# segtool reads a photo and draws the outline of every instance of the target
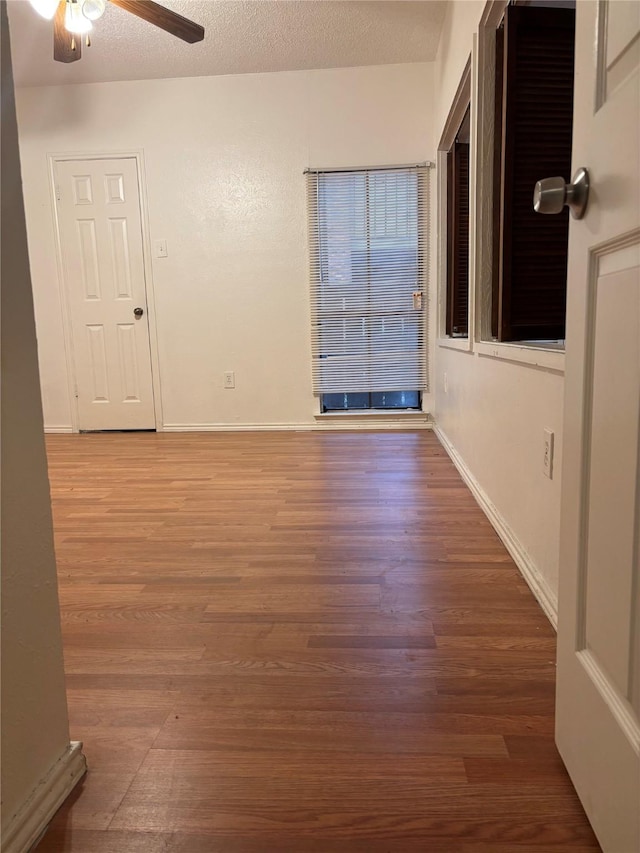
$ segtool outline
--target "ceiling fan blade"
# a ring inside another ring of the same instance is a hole
[[[59,62],[70,63],[81,59],[81,36],[75,36],[65,28],[65,22],[66,0],[60,0],[54,18],[54,45],[53,54],[54,60]]]
[[[203,27],[151,0],[111,0],[112,4],[133,14],[177,37],[189,43],[203,41],[205,32]]]

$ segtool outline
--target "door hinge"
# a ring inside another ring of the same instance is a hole
[[[55,191],[56,195],[56,199],[58,202],[61,201],[61,192],[60,185],[56,184]]]
[[[77,385],[74,385],[74,394],[76,399],[78,399],[78,389]]]

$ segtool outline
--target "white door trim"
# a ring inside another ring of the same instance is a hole
[[[132,151],[48,154],[49,180],[53,217],[59,294],[61,303],[68,386],[69,390],[72,432],[79,433],[79,419],[73,351],[73,342],[68,287],[65,278],[62,257],[62,247],[58,208],[56,201],[56,165],[61,162],[77,160],[99,160],[132,159],[136,161],[141,220],[143,252],[143,260],[146,291],[154,410],[156,430],[162,432],[163,424],[161,382],[154,285],[152,271],[152,262],[144,156],[142,149]]]

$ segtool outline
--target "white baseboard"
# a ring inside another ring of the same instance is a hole
[[[382,430],[405,429],[431,429],[432,425],[426,414],[422,417],[410,416],[404,419],[387,416],[377,417],[369,415],[344,417],[343,416],[319,416],[317,421],[310,423],[241,424],[225,423],[209,423],[165,424],[158,428],[158,432],[210,432],[219,431],[223,432],[244,431],[297,431],[348,430]],[[73,434],[73,428],[69,426],[44,426],[44,434]]]
[[[81,742],[71,742],[63,754],[36,787],[30,796],[13,818],[3,833],[1,853],[27,853],[44,832],[55,813],[75,786],[85,774],[87,767]]]
[[[255,424],[204,423],[198,424],[164,424],[161,431],[166,432],[210,432],[219,431],[223,432],[246,431],[283,431],[364,430],[423,429],[431,429],[432,425],[430,421],[424,420],[400,420],[378,419],[367,417],[362,420],[352,419],[331,419],[324,422],[305,423]]]
[[[557,630],[558,615],[557,597],[509,525],[503,517],[440,428],[435,423],[433,428],[438,438],[479,505],[496,531],[553,627]]]

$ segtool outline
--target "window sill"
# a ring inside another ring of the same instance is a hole
[[[356,421],[360,420],[369,422],[378,420],[382,422],[394,421],[411,422],[420,422],[425,423],[429,421],[429,417],[428,413],[416,410],[412,411],[402,410],[387,410],[372,409],[357,411],[357,410],[329,412],[319,413],[314,415],[315,420],[324,422],[329,421]]]
[[[440,347],[470,352],[472,348],[471,345],[471,341],[470,337],[463,338],[447,337],[441,337],[437,340]]]
[[[481,341],[475,343],[474,349],[479,355],[492,358],[500,359],[547,369],[564,375],[565,359],[565,351],[555,346],[548,346],[524,343],[510,343]]]

